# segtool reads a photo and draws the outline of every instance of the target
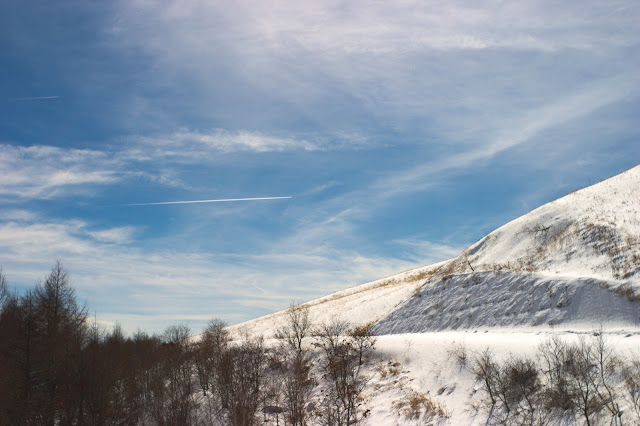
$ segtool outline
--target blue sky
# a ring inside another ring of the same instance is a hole
[[[197,333],[212,316],[234,323],[286,307],[293,300],[302,301],[404,270],[449,258],[493,229],[558,196],[628,169],[639,162],[640,4],[634,1],[547,2],[333,1],[133,1],[0,2],[0,263],[10,283],[23,290],[44,278],[57,258],[69,269],[77,294],[106,326],[119,321],[126,330],[162,331],[169,324],[186,323]],[[286,199],[214,203],[131,206],[127,204],[255,197],[293,197]]]

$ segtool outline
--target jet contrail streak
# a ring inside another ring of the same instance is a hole
[[[157,205],[185,204],[200,203],[206,203],[225,202],[246,201],[269,200],[284,199],[288,199],[293,198],[290,196],[286,196],[282,197],[271,197],[249,198],[223,199],[203,200],[181,201],[160,202],[150,203],[143,203],[127,204],[123,206],[134,206]]]
[[[36,100],[40,100],[53,99],[59,98],[59,96],[46,96],[42,97],[29,97],[19,98],[13,99],[16,101]]]

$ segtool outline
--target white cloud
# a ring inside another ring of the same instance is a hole
[[[123,227],[117,227],[103,230],[93,231],[87,231],[87,234],[94,239],[99,242],[105,243],[124,244],[130,243],[133,239],[136,232],[136,228],[131,226],[125,226]]]
[[[142,136],[122,137],[120,150],[110,151],[118,147],[114,145],[108,150],[88,150],[39,145],[25,147],[0,143],[0,174],[4,177],[0,182],[0,197],[9,200],[48,199],[76,194],[91,195],[87,189],[116,184],[128,178],[139,177],[170,187],[189,187],[180,177],[180,171],[175,168],[188,164],[209,164],[217,159],[219,155],[234,152],[249,152],[258,153],[292,151],[309,151],[344,148],[343,140],[330,143],[314,142],[293,138],[281,138],[256,132],[215,129],[207,132],[183,129],[171,134],[156,137]],[[355,139],[353,146],[360,146],[362,139]],[[144,163],[145,167],[131,167],[135,163]]]
[[[0,212],[0,220],[11,221],[25,222],[26,221],[33,221],[37,219],[38,215],[33,212],[27,210],[15,209],[2,209]]]
[[[123,159],[148,162],[157,160],[190,163],[201,163],[205,161],[214,159],[221,154],[240,152],[260,153],[279,152],[328,151],[332,150],[357,149],[374,145],[369,139],[361,134],[345,132],[338,132],[333,136],[321,136],[312,141],[303,138],[293,137],[279,137],[263,132],[240,130],[233,131],[222,129],[203,130],[182,129],[169,134],[150,136],[133,136],[126,138],[129,146],[118,155]]]
[[[161,87],[177,77],[197,86],[193,112],[213,120],[228,121],[226,104],[238,116],[234,120],[260,123],[260,128],[285,122],[292,115],[329,134],[360,133],[371,143],[373,128],[382,123],[385,129],[401,132],[409,128],[416,140],[425,137],[431,145],[467,146],[506,116],[524,113],[527,109],[543,107],[578,80],[589,84],[611,73],[636,72],[637,63],[619,59],[631,55],[626,49],[637,46],[636,27],[640,10],[634,3],[585,1],[578,4],[540,1],[478,3],[461,1],[334,1],[280,2],[243,1],[235,2],[170,1],[161,5],[147,2],[122,2],[123,11],[110,41],[120,48],[143,50]],[[221,150],[277,151],[284,149],[314,150],[327,148],[327,144],[313,140],[292,140],[261,133],[220,134],[188,130],[172,136],[184,147],[187,135],[193,143]],[[264,110],[243,113],[251,103],[264,101]]]
[[[375,183],[371,191],[383,198],[403,193],[418,192],[438,184],[438,178],[447,172],[465,170],[470,167],[477,167],[481,162],[486,161],[507,150],[530,142],[539,134],[560,125],[566,124],[577,119],[586,117],[601,108],[637,95],[636,85],[640,82],[638,78],[627,76],[620,77],[600,81],[579,91],[562,96],[550,103],[521,113],[517,112],[490,122],[495,127],[489,130],[488,140],[479,139],[475,146],[458,153],[453,153],[410,169],[392,173]],[[580,141],[563,141],[565,145],[580,144]]]
[[[266,152],[298,151],[313,151],[323,149],[320,145],[304,140],[299,140],[292,138],[281,138],[264,134],[259,132],[251,132],[242,130],[236,131],[229,131],[221,129],[215,129],[208,131],[199,131],[183,129],[170,134],[158,136],[139,136],[131,138],[138,143],[123,154],[135,159],[148,161],[152,159],[165,158],[181,159],[189,161],[201,162],[204,156],[214,155],[218,153],[224,153],[248,151],[261,153]]]
[[[320,149],[317,145],[304,140],[298,140],[287,138],[281,138],[265,135],[258,132],[239,131],[231,132],[220,129],[216,129],[208,133],[182,130],[172,135],[171,139],[178,142],[186,143],[192,142],[200,146],[225,152],[241,151],[267,152],[271,151],[302,150],[311,151]]]
[[[210,51],[220,45],[209,43],[214,40],[228,44],[234,43],[252,54],[256,52],[246,49],[259,45],[274,50],[300,49],[319,52],[352,52],[381,53],[430,49],[464,49],[511,48],[538,50],[570,48],[592,48],[605,45],[620,45],[635,43],[618,33],[608,31],[608,25],[624,23],[631,25],[637,11],[627,3],[605,4],[598,2],[583,2],[579,5],[538,2],[513,2],[481,3],[458,1],[354,1],[329,0],[292,3],[288,1],[262,2],[258,1],[220,2],[186,2],[175,1],[159,5],[146,2],[127,2],[122,5],[128,13],[137,12],[134,16],[163,29],[163,33],[152,33],[147,26],[138,29],[144,37],[143,43],[150,50],[163,50],[171,55]],[[121,17],[115,33],[130,31],[133,22]],[[160,44],[172,40],[171,46],[180,45],[184,50],[176,51]],[[183,31],[188,25],[192,31]],[[218,30],[221,24],[226,31]]]
[[[43,100],[56,99],[60,97],[58,96],[41,96],[37,97],[30,97],[16,98],[13,100],[18,101],[24,101]]]
[[[102,185],[113,184],[122,178],[107,154],[99,151],[87,150],[67,149],[41,145],[26,147],[7,145],[0,145],[0,174],[4,177],[0,181],[0,197],[15,199],[41,198],[45,199],[75,191],[85,185]]]

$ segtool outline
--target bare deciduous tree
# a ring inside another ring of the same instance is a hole
[[[499,368],[493,358],[493,354],[489,347],[482,352],[475,355],[473,359],[472,370],[476,380],[476,382],[480,384],[489,397],[492,408],[497,402],[497,393]]]
[[[634,422],[640,424],[640,358],[636,354],[623,369],[623,387],[625,395],[625,398],[632,411],[631,417],[634,417]]]
[[[305,339],[310,333],[312,325],[310,319],[308,307],[302,306],[293,302],[292,302],[287,312],[287,323],[276,330],[275,337],[285,342],[293,350],[299,354],[303,352],[303,344]]]
[[[321,350],[323,354],[321,369],[325,382],[322,418],[323,423],[329,425],[346,425],[358,423],[361,419],[359,415],[360,404],[359,399],[366,383],[361,369],[366,353],[373,348],[374,339],[366,330],[362,329],[355,332],[349,330],[350,326],[345,322],[335,320],[320,326],[316,330],[317,345]]]
[[[311,366],[308,348],[306,347],[305,342],[311,331],[311,322],[308,308],[292,303],[287,312],[287,322],[277,330],[275,336],[282,342],[280,355],[282,367],[280,372],[284,377],[284,382],[282,388],[286,410],[286,416],[289,423],[295,426],[301,426],[307,424],[307,417],[306,406],[308,402],[315,382],[311,374]]]
[[[2,267],[0,267],[0,315],[2,312],[5,304],[9,296],[9,292],[7,283],[5,275],[4,275]]]
[[[204,332],[202,333],[200,341],[196,343],[194,350],[194,363],[198,381],[199,390],[202,394],[204,401],[204,416],[207,423],[222,422],[222,410],[219,398],[221,393],[217,390],[216,376],[218,367],[224,353],[228,348],[230,338],[227,330],[225,329],[227,325],[224,321],[217,319],[212,319],[208,324]]]
[[[251,338],[246,335],[239,344],[231,345],[224,351],[218,364],[216,374],[217,392],[219,392],[221,406],[226,416],[226,422],[235,426],[249,426],[256,423],[256,417],[261,400],[261,395],[266,364],[266,352],[262,338]]]

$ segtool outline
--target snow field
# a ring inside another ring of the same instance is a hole
[[[379,336],[376,345],[376,358],[369,372],[370,380],[368,387],[367,405],[372,410],[366,424],[385,426],[419,424],[475,425],[486,424],[487,412],[474,412],[471,403],[480,396],[479,387],[470,371],[460,365],[453,354],[454,346],[465,347],[470,365],[474,354],[490,348],[497,361],[503,361],[511,355],[534,357],[541,342],[557,334],[564,341],[575,344],[581,335],[589,338],[593,331],[578,332],[574,330],[546,331],[514,328],[509,330],[493,329],[474,332],[447,331]],[[423,394],[443,408],[449,417],[444,419],[423,414],[417,418],[408,418],[400,411],[393,408],[415,392]],[[640,357],[640,329],[605,333],[605,339],[619,355]],[[386,373],[379,373],[386,367]]]

